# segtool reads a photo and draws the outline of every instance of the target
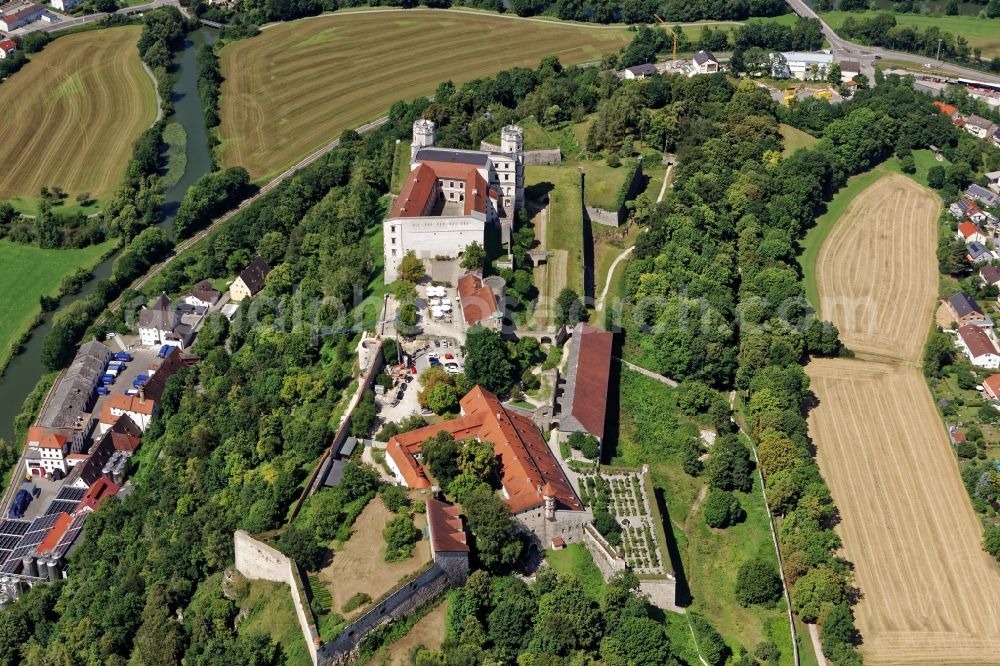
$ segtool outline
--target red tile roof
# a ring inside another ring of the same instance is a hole
[[[92,484],[79,505],[77,512],[84,510],[96,511],[107,497],[115,495],[121,489],[119,485],[102,476]]]
[[[58,433],[46,432],[42,437],[38,445],[39,448],[52,449],[63,449],[67,439],[64,435]]]
[[[543,506],[545,496],[553,497],[559,507],[571,510],[582,510],[582,506],[560,465],[530,418],[504,408],[496,396],[476,385],[461,401],[462,417],[394,436],[388,443],[387,451],[399,469],[409,487],[426,488],[430,483],[416,471],[419,463],[416,459],[422,443],[442,430],[449,432],[456,440],[473,436],[493,444],[495,454],[500,457],[502,482],[511,511],[517,513]]]
[[[971,324],[967,324],[962,326],[957,330],[969,351],[974,359],[987,354],[1000,354],[993,342],[988,336],[981,326]]]
[[[43,540],[36,548],[36,552],[40,554],[46,553],[53,550],[59,543],[63,535],[65,534],[73,520],[69,514],[62,512],[58,516],[55,522],[48,532]]]
[[[437,179],[432,168],[422,164],[410,171],[392,210],[388,213],[390,218],[407,217],[418,217],[424,215],[429,198],[435,194]]]
[[[959,224],[958,229],[959,233],[965,238],[967,239],[977,234],[981,234],[981,232],[977,225],[967,220]]]
[[[485,214],[487,210],[487,198],[498,198],[476,167],[465,164],[427,160],[422,162],[410,172],[388,217],[393,218],[420,217],[426,215],[430,201],[437,191],[437,180],[442,179],[465,182],[464,215],[470,215],[474,212]]]
[[[0,48],[6,53],[10,53],[16,50],[16,43],[12,40],[2,40],[0,43]]]
[[[458,507],[452,506],[433,498],[429,498],[426,502],[426,511],[430,535],[431,548],[433,552],[469,552],[469,547]]]
[[[488,285],[484,285],[482,279],[477,274],[467,273],[458,280],[458,293],[464,320],[470,326],[489,319],[497,309],[495,292]]]
[[[604,436],[613,344],[613,334],[585,323],[579,323],[573,333],[573,346],[571,364],[573,373],[568,391],[572,392],[566,396],[571,416],[588,432],[603,441]]]
[[[994,374],[983,381],[984,391],[986,393],[995,399],[1000,397],[1000,374]]]
[[[933,103],[942,113],[950,118],[958,111],[957,107],[936,100]]]

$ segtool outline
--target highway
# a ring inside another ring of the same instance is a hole
[[[842,38],[802,0],[786,0],[797,15],[820,20],[823,34],[830,44],[835,61],[848,60],[857,60],[861,65],[862,71],[868,78],[874,84],[874,64],[876,60],[882,58],[908,62],[921,66],[927,63],[933,63],[936,69],[942,70],[957,77],[969,78],[981,81],[1000,84],[1000,76],[932,59],[925,56],[877,47],[861,45]]]

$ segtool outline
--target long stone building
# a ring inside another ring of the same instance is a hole
[[[390,283],[396,280],[399,263],[409,251],[426,262],[445,256],[455,258],[474,242],[484,245],[487,225],[499,225],[503,242],[508,244],[513,228],[516,210],[524,205],[524,152],[522,127],[510,126],[502,128],[500,151],[476,151],[436,147],[435,124],[422,118],[414,123],[409,173],[393,206],[384,222],[385,282]]]

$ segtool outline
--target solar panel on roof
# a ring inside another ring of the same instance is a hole
[[[87,491],[86,489],[69,486],[62,486],[56,496],[54,500],[63,500],[78,501],[82,500]]]
[[[56,499],[51,502],[45,513],[46,516],[61,513],[66,513],[70,514],[75,511],[80,501],[62,500]]]
[[[9,551],[18,545],[22,537],[18,535],[0,535],[0,550],[4,550]]]
[[[22,535],[26,533],[31,525],[31,521],[18,519],[5,519],[0,522],[0,534],[7,534]]]

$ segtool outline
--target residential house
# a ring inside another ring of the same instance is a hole
[[[965,118],[965,130],[969,133],[978,138],[985,139],[991,135],[997,130],[997,126],[991,120],[975,115],[970,115]]]
[[[4,59],[12,55],[16,52],[17,48],[16,42],[9,39],[0,41],[0,59]]]
[[[986,398],[995,402],[1000,401],[1000,374],[992,374],[982,382],[983,392]]]
[[[46,10],[40,5],[29,2],[26,2],[7,9],[0,14],[0,31],[9,32],[35,21],[39,19]]]
[[[388,442],[386,461],[395,479],[409,488],[429,488],[431,484],[423,469],[422,443],[444,430],[458,440],[473,437],[492,444],[496,455],[500,459],[502,495],[523,531],[531,535],[537,544],[549,544],[554,537],[561,537],[568,543],[583,542],[583,529],[592,519],[590,512],[585,510],[568,478],[531,418],[503,406],[494,394],[476,386],[460,400],[461,413],[459,417],[393,436]]]
[[[931,103],[940,110],[940,112],[954,122],[960,118],[959,110],[955,106],[936,100]]]
[[[946,301],[947,306],[953,318],[957,321],[959,325],[973,324],[979,326],[989,326],[991,323],[978,304],[963,292],[959,292]]]
[[[183,301],[188,304],[198,307],[209,308],[215,305],[221,298],[221,293],[215,289],[211,282],[207,280],[203,280],[195,285],[188,294],[184,297]]]
[[[844,60],[839,63],[841,71],[841,78],[842,82],[846,82],[852,80],[861,73],[861,67],[858,61]]]
[[[501,129],[499,146],[490,150],[464,150],[437,148],[435,123],[422,118],[414,123],[409,172],[398,196],[383,224],[384,238],[384,279],[387,284],[396,281],[399,263],[410,252],[425,262],[433,262],[439,257],[458,258],[473,242],[485,246],[486,226],[499,227],[501,242],[507,245],[511,240],[516,210],[524,206],[524,162],[523,129],[512,124]]]
[[[976,184],[972,184],[965,191],[965,196],[978,201],[987,207],[992,208],[1000,206],[1000,196],[988,189]]]
[[[52,7],[58,10],[63,11],[67,11],[78,4],[84,0],[51,0]]]
[[[988,286],[992,285],[995,286],[1000,285],[1000,268],[992,265],[987,265],[980,268],[979,274],[984,286]]]
[[[66,478],[64,485],[80,488],[90,488],[100,479],[106,475],[106,468],[117,458],[130,457],[140,445],[142,430],[126,413],[116,418],[115,423],[98,440],[91,448],[85,461],[81,464],[76,465]]]
[[[477,273],[467,272],[457,283],[459,305],[465,322],[467,326],[481,325],[493,328],[498,328],[501,322],[503,314],[503,279],[492,277],[484,279]],[[500,289],[499,296],[494,286]]]
[[[954,209],[950,208],[954,214],[955,209],[959,213],[958,217],[967,217],[972,221],[978,223],[986,221],[989,216],[977,205],[968,197],[963,196],[953,204]]]
[[[988,172],[984,174],[988,182],[988,188],[995,193],[1000,194],[1000,171],[995,171],[991,172]],[[1000,147],[999,143],[997,147]]]
[[[966,220],[958,225],[956,236],[956,240],[960,240],[968,244],[974,242],[984,244],[987,239],[977,225],[970,221]]]
[[[978,242],[972,242],[967,245],[968,252],[967,259],[975,265],[992,261],[998,258],[996,254],[990,250],[984,245]]]
[[[140,314],[138,325],[141,344],[151,346],[168,344],[183,349],[189,346],[193,341],[200,322],[207,313],[209,307],[202,305],[196,305],[183,301],[174,306],[166,294],[162,293],[150,308],[143,308]]]
[[[604,441],[614,339],[612,333],[581,322],[574,327],[565,386],[555,414],[559,424],[559,432],[568,434],[579,432],[590,434],[600,441]]]
[[[256,257],[239,275],[230,287],[231,300],[238,303],[245,299],[253,297],[264,288],[267,275],[272,269],[262,257]]]
[[[120,485],[105,476],[101,476],[95,483],[91,485],[78,506],[75,515],[80,516],[96,511],[107,498],[116,495],[120,489]]]
[[[645,79],[646,77],[655,75],[659,73],[659,71],[656,65],[651,63],[648,63],[625,68],[622,72],[621,78],[628,80]]]
[[[692,56],[691,68],[689,76],[700,74],[710,74],[719,72],[719,62],[712,52],[705,50],[700,50]]]
[[[990,141],[997,147],[1000,148],[1000,128],[997,128],[989,137]]]
[[[984,327],[971,324],[967,324],[958,328],[957,345],[976,367],[993,369],[1000,368],[1000,352],[990,330]]]
[[[104,402],[100,417],[99,434],[104,435],[123,416],[128,416],[142,432],[146,430],[151,420],[158,412],[158,402],[146,396],[144,388],[139,390],[139,395],[129,396],[122,393],[113,393]]]

